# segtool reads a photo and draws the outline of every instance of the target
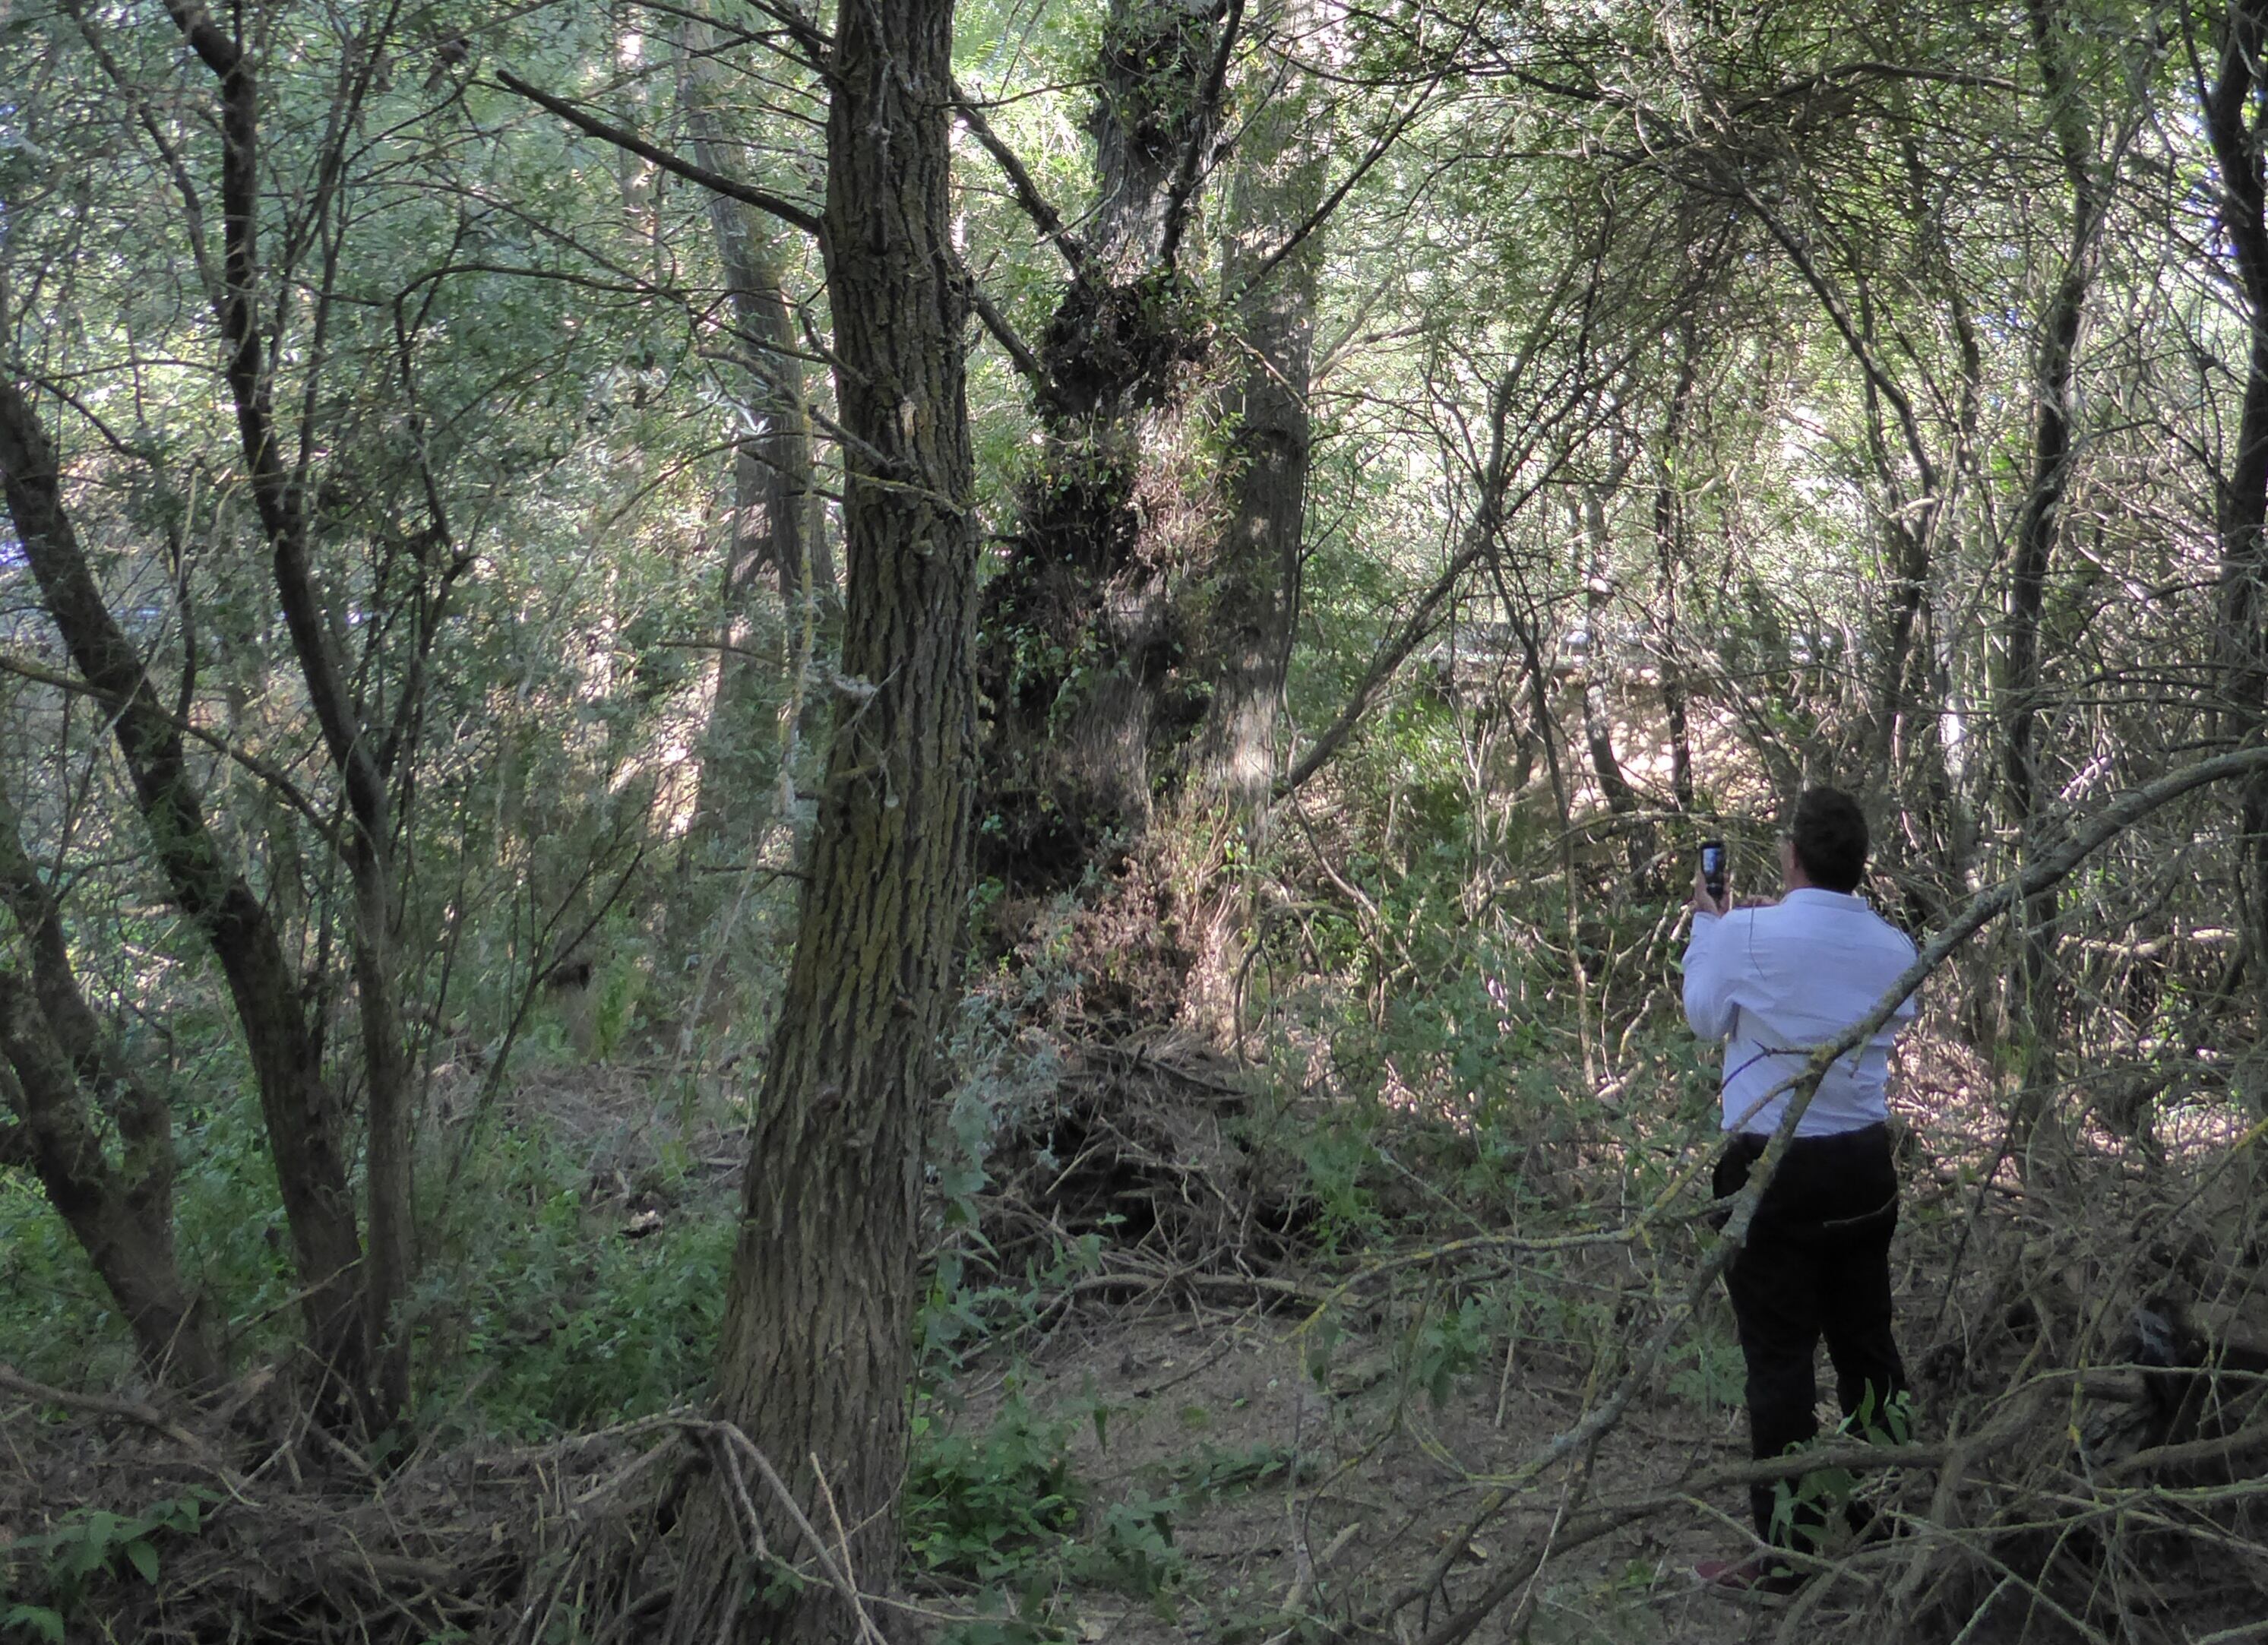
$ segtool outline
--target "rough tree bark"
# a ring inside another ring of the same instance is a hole
[[[760,1089],[719,1358],[716,1414],[745,1432],[828,1530],[825,1564],[871,1588],[892,1582],[902,1550],[895,1501],[904,1464],[924,1117],[934,1090],[967,880],[975,702],[971,655],[976,552],[962,336],[968,299],[948,236],[951,7],[931,0],[877,0],[842,11],[830,51],[825,246],[845,457],[846,616],[838,716],[777,1032]],[[781,1645],[858,1639],[849,1606],[830,1586],[770,1583],[779,1564],[820,1559],[777,1497],[751,1478],[760,1527],[745,1524],[722,1478],[696,1494],[666,1633],[678,1645],[712,1645],[722,1637]],[[770,1564],[746,1540],[760,1528]]]
[[[2219,704],[2232,741],[2257,736],[2268,717],[2268,177],[2264,177],[2258,99],[2268,82],[2268,0],[2232,0],[2220,25],[2218,73],[2205,92],[2205,119],[2220,181],[2223,226],[2230,242],[2243,299],[2249,336],[2235,450],[2219,476],[2216,513],[2220,559],[2218,609],[2222,685]],[[2268,1000],[2268,777],[2255,771],[2240,787],[2237,864],[2245,958],[2257,994]]]
[[[986,694],[994,706],[984,776],[987,808],[1004,825],[986,840],[988,867],[1019,886],[1051,889],[1076,882],[1110,845],[1137,840],[1151,822],[1155,753],[1185,741],[1204,709],[1182,668],[1187,641],[1175,595],[1203,530],[1185,427],[1198,363],[1211,349],[1202,304],[1178,260],[1197,192],[1217,154],[1223,82],[1242,9],[1235,0],[1223,19],[1171,0],[1112,0],[1098,54],[1094,135],[1098,195],[1087,240],[1052,232],[1071,275],[1039,350],[1042,453],[1022,491],[1016,551],[986,591]]]
[[[1234,866],[1260,838],[1281,763],[1278,735],[1297,611],[1313,434],[1309,398],[1322,239],[1313,222],[1327,188],[1326,151],[1310,81],[1292,54],[1321,48],[1317,0],[1288,0],[1259,14],[1259,33],[1275,47],[1253,86],[1228,195],[1223,278],[1243,370],[1222,398],[1228,434],[1219,532],[1194,602],[1201,609],[1199,660],[1208,690],[1204,715],[1191,749],[1182,806],[1199,837],[1191,853],[1203,882],[1191,887],[1197,939],[1183,1011],[1218,1041],[1236,1038],[1240,985],[1249,946],[1253,911]]]
[[[174,1256],[168,1197],[152,1201],[147,1184],[109,1162],[66,1056],[37,1003],[33,988],[11,970],[0,966],[0,1056],[5,1056],[5,1103],[18,1114],[29,1147],[29,1161],[51,1205],[69,1228],[126,1318],[142,1360],[152,1374],[194,1387],[217,1379],[220,1368],[199,1301],[182,1286]]]
[[[1193,788],[1248,818],[1265,805],[1278,773],[1277,734],[1297,605],[1312,437],[1309,391],[1322,236],[1310,232],[1270,267],[1268,262],[1321,208],[1327,181],[1324,147],[1313,126],[1314,103],[1300,71],[1286,62],[1256,87],[1229,193],[1224,280],[1244,366],[1224,406],[1231,428],[1220,532],[1205,589],[1209,700],[1191,763]],[[1264,25],[1270,33],[1312,46],[1314,0],[1288,0]]]

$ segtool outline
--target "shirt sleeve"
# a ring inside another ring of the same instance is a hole
[[[1697,912],[1683,963],[1683,1003],[1689,1023],[1697,1036],[1709,1041],[1721,1040],[1730,1032],[1736,1012],[1732,997],[1734,977],[1727,950],[1732,946],[1724,941],[1724,920],[1712,913]]]
[[[1890,1026],[1895,1029],[1912,1021],[1918,1014],[1918,990],[1909,993],[1901,1000],[1893,1015]],[[1906,967],[1910,967],[1918,956],[1918,950],[1909,937],[1904,943],[1907,952]]]

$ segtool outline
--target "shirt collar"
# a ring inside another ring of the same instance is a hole
[[[1843,907],[1859,903],[1860,899],[1853,893],[1840,892],[1816,887],[1806,887],[1786,892],[1781,900],[1784,904],[1799,903],[1828,907]]]

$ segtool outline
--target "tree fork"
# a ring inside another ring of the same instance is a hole
[[[188,770],[181,731],[158,697],[147,670],[108,609],[63,504],[57,453],[14,379],[0,375],[0,470],[12,520],[48,610],[76,667],[94,690],[114,704],[112,730],[173,899],[201,930],[222,965],[253,1067],[297,1266],[305,1288],[302,1308],[309,1346],[327,1372],[354,1390],[363,1386],[369,1345],[357,1304],[361,1245],[348,1179],[338,1103],[322,1077],[293,971],[266,907],[226,859],[205,818],[202,798]]]
[[[413,1149],[409,1135],[409,1060],[394,941],[397,872],[393,803],[378,740],[363,720],[312,572],[307,498],[281,458],[258,304],[261,271],[259,247],[260,92],[254,67],[240,42],[224,33],[200,0],[166,0],[180,33],[217,80],[222,136],[223,279],[214,306],[226,349],[225,369],[258,517],[272,556],[274,585],[311,704],[356,825],[344,853],[357,910],[350,937],[366,1081],[368,1243],[357,1279],[364,1342],[375,1377],[353,1387],[373,1423],[389,1419],[408,1398],[408,1343],[392,1338],[391,1314],[408,1287],[412,1256]],[[325,148],[313,214],[320,221],[335,199],[347,118]],[[359,102],[367,78],[350,79],[341,95],[350,107]]]

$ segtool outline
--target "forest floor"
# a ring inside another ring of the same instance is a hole
[[[1340,1243],[1326,1224],[1282,1217],[1287,1177],[1226,1073],[1155,1049],[1071,1066],[990,1161],[976,1227],[942,1235],[905,1515],[913,1544],[912,1597],[954,1645],[1285,1645],[1345,1636],[1553,1645],[1686,1645],[1956,1637],[1982,1645],[2067,1639],[2195,1645],[2267,1640],[2250,1490],[2214,1497],[2192,1478],[2102,1494],[2121,1467],[2101,1418],[2149,1409],[2118,1333],[2153,1288],[2178,1281],[2220,1331],[2263,1330],[2261,1207],[2231,1103],[2207,1096],[2160,1108],[2147,1142],[2090,1120],[2017,1166],[1999,1158],[2007,1094],[1947,1036],[1907,1039],[1895,1081],[1908,1189],[1893,1265],[1923,1446],[2015,1421],[2017,1442],[1976,1460],[1952,1496],[1919,1464],[1873,1486],[1909,1534],[1851,1556],[1792,1604],[1704,1590],[1691,1567],[1750,1549],[1741,1487],[1709,1479],[1746,1457],[1739,1355],[1722,1296],[1712,1289],[1601,1438],[1587,1470],[1528,1465],[1609,1401],[1662,1310],[1690,1289],[1704,1241],[1689,1218],[1644,1239],[1510,1252],[1489,1243],[1514,1218],[1525,1234],[1597,1233],[1629,1221],[1641,1147],[1692,1156],[1706,1142],[1594,1092],[1587,1132],[1523,1158],[1557,1191],[1542,1210],[1454,1202],[1419,1164],[1375,1237]],[[745,1150],[729,1100],[689,1100],[665,1066],[623,1063],[533,1073],[505,1094],[488,1122],[546,1159],[555,1191],[514,1187],[528,1251],[567,1250],[481,1315],[453,1294],[465,1376],[454,1409],[552,1398],[566,1436],[521,1443],[443,1412],[408,1461],[380,1469],[274,1442],[294,1413],[242,1426],[282,1385],[256,1375],[194,1435],[133,1401],[82,1398],[70,1422],[5,1422],[18,1477],[0,1469],[0,1528],[55,1522],[114,1577],[113,1621],[170,1622],[180,1638],[225,1613],[264,1638],[395,1637],[389,1610],[437,1638],[581,1639],[571,1597],[656,1581],[649,1541],[597,1510],[669,1479],[681,1409],[699,1377]],[[1438,1116],[1399,1115],[1370,1160],[1457,1157],[1464,1140]],[[522,1231],[490,1222],[469,1273],[511,1268]],[[1885,1632],[1887,1596],[1919,1576],[1927,1625]],[[2234,1405],[2224,1428],[2242,1437],[2268,1427]],[[2118,1069],[2088,1066],[2068,1109]],[[139,1541],[166,1584],[138,1588]],[[489,1616],[490,1583],[526,1613]],[[1312,1141],[1332,1115],[1288,1117]]]
[[[1593,1645],[1881,1637],[1880,1601],[1924,1543],[1874,1551],[1793,1604],[1705,1590],[1690,1575],[1696,1561],[1750,1552],[1743,1491],[1695,1482],[1746,1457],[1740,1364],[1727,1308],[1715,1291],[1602,1442],[1579,1491],[1563,1464],[1535,1472],[1472,1531],[1502,1480],[1599,1407],[1660,1308],[1688,1287],[1700,1243],[1692,1236],[1593,1247],[1529,1264],[1426,1260],[1388,1295],[1344,1288],[1379,1252],[1211,1243],[1203,1262],[1160,1254],[1191,1236],[1160,1206],[1066,1265],[1082,1207],[1256,1194],[1218,1083],[1200,1074],[1059,1097],[1040,1172],[998,1158],[989,1228],[1052,1229],[1056,1248],[987,1293],[997,1320],[931,1372],[909,1500],[921,1602],[950,1617],[1020,1612],[1025,1625],[965,1628],[967,1641],[1295,1641],[1398,1597],[1385,1637],[1424,1641],[1583,1507],[1650,1503],[1626,1524],[1551,1554],[1469,1637]],[[2239,1312],[2257,1310],[2243,1236],[2214,1219],[2252,1213],[2188,1164],[2228,1156],[2235,1109],[2204,1102],[2167,1110],[2150,1151],[2092,1121],[2026,1171],[1999,1157],[2005,1098],[1977,1060],[1942,1036],[1912,1036],[1900,1053],[1895,1102],[1907,1134],[1905,1216],[1894,1253],[1903,1339],[1921,1385],[1920,1442],[1977,1426],[2040,1363],[2115,1363],[2121,1322],[2153,1281],[2176,1271]],[[588,1150],[610,1226],[652,1214],[640,1191],[656,1126],[637,1112],[636,1082],[571,1080],[537,1101]],[[2148,1554],[2126,1590],[2166,1625],[2149,1638],[2235,1640],[2257,1617],[2208,1582],[2170,1601],[2152,1585]],[[1631,1204],[1609,1147],[1569,1154],[1568,1228],[1609,1228]],[[2066,1636],[2036,1605],[1987,1603],[1949,1584],[1977,1642]],[[725,1213],[737,1147],[723,1133],[698,1146],[681,1218]],[[1478,1228],[1469,1208],[1395,1225],[1392,1250],[1448,1244]],[[2042,1418],[2040,1442],[2067,1464],[2078,1406]],[[1933,1480],[1920,1472],[1890,1487],[1902,1511],[1926,1517]],[[1061,1492],[1062,1513],[1025,1511]]]
[[[1321,1614],[1420,1576],[1458,1534],[1484,1491],[1467,1472],[1511,1464],[1582,1415],[1581,1390],[1538,1376],[1464,1378],[1441,1405],[1401,1376],[1390,1347],[1359,1338],[1344,1341],[1319,1383],[1296,1324],[1251,1313],[1166,1308],[1112,1309],[1078,1319],[1028,1361],[1023,1398],[1041,1410],[1110,1405],[1106,1442],[1089,1424],[1073,1447],[1074,1464],[1104,1502],[1174,1501],[1173,1542],[1180,1573],[1173,1588],[1148,1602],[1101,1584],[1073,1594],[1080,1640],[1160,1645],[1165,1641],[1275,1637],[1301,1612]],[[1737,1550],[1740,1532],[1697,1509],[1688,1521],[1600,1540],[1545,1575],[1528,1639],[1710,1641],[1746,1638],[1760,1615],[1756,1606],[1705,1592],[1687,1575],[1694,1560]],[[1661,1401],[1624,1419],[1631,1439],[1594,1472],[1594,1487],[1616,1498],[1675,1489],[1696,1466],[1746,1454],[1736,1412],[1699,1420]],[[1517,1519],[1469,1538],[1443,1597],[1508,1547],[1506,1538],[1542,1529]],[[1447,1612],[1420,1603],[1404,1623],[1416,1638]],[[979,1383],[962,1417],[981,1423],[996,1395]],[[1231,1482],[1211,1491],[1190,1489],[1211,1475]]]
[[[1647,1505],[1619,1528],[1583,1535],[1507,1590],[1469,1637],[1548,1644],[1881,1639],[1885,1596],[1901,1582],[1936,1608],[1927,1632],[1987,1642],[2035,1638],[2268,1639],[2256,1588],[2192,1568],[2199,1548],[2134,1531],[2114,1512],[2106,1541],[2082,1526],[2039,1556],[2053,1578],[2002,1580],[2029,1555],[2021,1530],[1959,1543],[1961,1522],[2031,1523],[2072,1478],[2109,1468],[2149,1402],[2131,1372],[2100,1371],[2028,1418],[2009,1416],[2047,1365],[2113,1367],[2132,1356],[2126,1323],[2145,1295],[2170,1284],[2209,1302],[2217,1331],[2265,1342],[2250,1193],[2228,1169],[2242,1125],[2234,1103],[2169,1105],[2146,1144],[2090,1121],[2015,1163],[2003,1157],[2005,1100],[1977,1059],[1946,1038],[1916,1035],[1900,1054],[1894,1105],[1907,1136],[1905,1213],[1893,1256],[1904,1350],[1917,1374],[1921,1443],[2003,1418],[2029,1425],[2023,1441],[1946,1498],[1928,1469],[1876,1481],[1877,1498],[1907,1516],[1908,1535],[1856,1553],[1793,1603],[1710,1591],[1691,1575],[1696,1561],[1752,1552],[1743,1490],[1695,1482],[1747,1457],[1739,1355],[1721,1293],[1713,1291],[1609,1429],[1579,1482],[1563,1464],[1496,1489],[1606,1401],[1661,1307],[1687,1290],[1699,1247],[1693,1238],[1601,1245],[1511,1270],[1450,1255],[1456,1225],[1415,1229],[1416,1243],[1444,1249],[1414,1288],[1374,1307],[1344,1305],[1344,1263],[1305,1270],[1306,1294],[1234,1296],[1233,1283],[1162,1285],[1138,1302],[1087,1302],[973,1361],[934,1398],[940,1422],[965,1433],[1057,1421],[1094,1522],[1154,1512],[1171,1534],[1173,1575],[1146,1596],[1124,1580],[1069,1582],[1059,1609],[1082,1641],[1292,1641],[1400,1598],[1383,1634],[1410,1642],[1437,1636],[1506,1573],[1599,1504]],[[1577,1226],[1613,1227],[1616,1164],[1594,1152],[1594,1179],[1572,1197],[1598,1205]]]

